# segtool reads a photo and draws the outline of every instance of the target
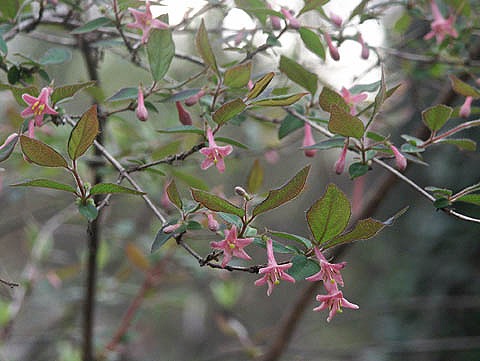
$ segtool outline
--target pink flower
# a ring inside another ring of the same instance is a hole
[[[34,118],[29,122],[28,129],[28,136],[32,138],[34,137],[34,126],[38,127],[42,125],[43,118],[45,114],[56,115],[58,114],[49,104],[50,99],[49,99],[53,89],[49,87],[44,87],[37,98],[31,95],[26,93],[22,95],[22,99],[28,104],[28,107],[22,111],[21,116],[25,118],[34,115]]]
[[[218,222],[214,217],[213,213],[205,213],[207,217],[208,229],[213,232],[217,232],[220,227],[219,223]]]
[[[329,315],[327,318],[327,322],[330,322],[337,312],[342,312],[342,307],[353,309],[359,309],[359,306],[350,302],[343,297],[343,293],[336,288],[337,287],[332,287],[327,295],[317,295],[316,300],[320,302],[319,306],[312,309],[315,311],[321,311],[328,308],[330,310]]]
[[[274,286],[279,284],[281,279],[290,282],[295,283],[295,279],[284,271],[292,267],[292,263],[288,263],[280,265],[278,265],[274,256],[273,247],[273,242],[270,238],[266,240],[267,252],[267,259],[268,265],[260,269],[258,272],[264,276],[253,283],[257,286],[263,286],[266,282],[268,286],[267,291],[267,295],[270,296],[273,290]]]
[[[312,134],[311,125],[305,122],[304,131],[303,147],[307,147],[311,146],[315,144],[315,141]],[[305,156],[309,157],[313,157],[316,153],[316,149],[305,149],[304,152]]]
[[[225,230],[225,239],[219,242],[211,242],[210,244],[211,248],[223,250],[223,259],[221,265],[223,267],[225,267],[233,257],[236,257],[249,260],[252,258],[242,249],[247,246],[253,242],[253,238],[237,238],[237,230],[234,224],[230,230]]]
[[[347,262],[343,262],[335,264],[329,263],[318,248],[319,247],[313,247],[321,268],[319,272],[305,279],[308,281],[314,282],[317,281],[323,281],[327,290],[333,285],[340,284],[338,285],[344,286],[343,279],[340,272],[345,266]]]
[[[186,106],[192,106],[198,103],[199,99],[205,95],[206,93],[204,89],[201,89],[199,92],[187,98],[184,102]]]
[[[451,14],[446,20],[442,15],[435,1],[431,0],[431,8],[433,17],[433,21],[431,23],[431,31],[424,36],[424,40],[429,40],[435,36],[437,44],[441,44],[447,34],[454,38],[458,38],[458,34],[456,30],[453,25],[454,25],[456,18],[454,14]]]
[[[219,172],[224,173],[225,169],[224,157],[228,156],[233,150],[232,145],[222,146],[217,146],[214,139],[213,132],[209,126],[207,129],[207,135],[209,146],[205,148],[200,149],[200,153],[201,153],[206,157],[201,165],[201,169],[205,170],[209,168],[210,166],[215,165],[219,171]]]
[[[142,30],[142,36],[141,41],[144,45],[148,40],[149,34],[152,28],[163,29],[167,29],[169,25],[157,19],[153,19],[152,14],[150,8],[150,4],[148,0],[146,0],[145,7],[145,12],[139,11],[133,8],[127,8],[131,13],[135,19],[134,23],[127,24],[127,27],[132,28],[136,28]]]
[[[181,223],[177,223],[172,225],[167,225],[167,226],[163,228],[163,232],[167,234],[175,232],[176,230],[180,228],[182,224]]]
[[[351,115],[355,115],[357,111],[356,110],[356,105],[361,102],[367,99],[368,95],[365,93],[363,93],[352,95],[349,90],[348,90],[344,87],[342,87],[341,91],[340,91],[343,98],[347,104],[350,108],[350,113]]]
[[[468,118],[470,116],[471,112],[471,103],[472,105],[473,97],[471,96],[467,96],[464,103],[461,107],[459,113],[460,116],[464,118]]]
[[[138,119],[142,121],[146,121],[148,118],[148,112],[145,106],[144,100],[144,96],[143,91],[141,86],[139,86],[138,89],[138,98],[137,102],[136,115]]]
[[[332,23],[336,26],[340,28],[342,26],[343,20],[340,16],[332,12],[330,12],[330,19]]]
[[[348,140],[346,140],[340,156],[338,160],[336,162],[334,166],[336,174],[340,175],[341,174],[343,173],[345,166],[346,157],[348,149]]]
[[[181,103],[182,102],[177,101],[175,102],[179,119],[180,122],[184,125],[192,125],[192,119],[190,113],[186,110],[184,108]]]
[[[292,29],[299,29],[301,26],[299,21],[288,9],[282,8],[281,11],[282,13],[288,21],[289,25]]]
[[[361,58],[367,60],[369,57],[369,49],[368,45],[364,40],[361,33],[358,33],[358,42],[361,44],[362,48],[361,54]]]
[[[405,157],[394,145],[390,144],[390,147],[395,157],[395,160],[397,169],[402,170],[404,170],[405,169],[407,165],[407,161]]]
[[[279,17],[272,15],[271,14],[270,19],[272,26],[273,30],[280,30],[282,27],[281,20]],[[267,7],[268,9],[272,9],[271,5],[267,2]]]
[[[325,32],[324,36],[328,46],[331,58],[336,61],[340,60],[340,55],[338,49],[334,44],[333,46],[332,40],[329,34]]]

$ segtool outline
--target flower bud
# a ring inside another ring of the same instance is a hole
[[[270,19],[273,30],[281,30],[282,28],[281,19],[279,17],[273,15],[269,17],[271,18]]]
[[[343,173],[345,166],[346,157],[348,148],[348,140],[346,140],[340,156],[338,160],[336,162],[334,168],[335,166],[335,173],[339,175]]]
[[[310,124],[306,123],[305,122],[304,131],[303,147],[306,147],[311,146],[315,144],[315,141],[313,137],[311,128]],[[313,157],[316,153],[316,149],[305,149],[304,152],[305,156],[309,157]]]
[[[390,144],[390,147],[395,157],[395,160],[397,169],[401,170],[403,171],[406,167],[407,165],[407,161],[405,157],[394,145]]]
[[[220,226],[218,222],[214,217],[213,213],[206,213],[207,218],[208,228],[210,231],[214,232],[218,231],[218,230]]]
[[[467,96],[464,103],[461,107],[459,113],[460,116],[464,118],[468,118],[470,116],[471,112],[471,104],[473,100],[473,97],[471,96]]]
[[[248,192],[241,187],[240,186],[236,186],[234,189],[237,194],[238,195],[246,199],[247,200],[251,200],[252,198],[248,193]]]
[[[192,125],[192,120],[191,116],[189,112],[185,110],[181,103],[182,102],[177,101],[175,102],[178,114],[179,120],[183,125]]]
[[[367,60],[369,57],[369,48],[367,43],[365,42],[364,41],[361,33],[359,33],[358,36],[358,42],[361,44],[362,48],[361,54],[361,58]]]
[[[282,8],[281,11],[282,13],[288,21],[289,27],[293,29],[298,29],[301,27],[300,23],[296,17],[292,15],[292,14],[288,9]]]
[[[192,106],[198,103],[199,99],[205,95],[206,94],[205,90],[201,89],[199,92],[193,95],[186,99],[185,100],[184,102],[186,106]]]
[[[340,16],[332,12],[330,14],[330,19],[332,23],[336,26],[340,28],[342,26],[343,20]]]
[[[12,133],[12,134],[8,136],[4,143],[0,146],[0,150],[4,148],[8,145],[19,136],[18,135],[17,133]]]
[[[136,115],[138,119],[142,121],[146,121],[148,118],[148,112],[145,106],[144,100],[144,96],[143,91],[141,86],[139,86],[138,89],[138,98],[137,102]]]
[[[175,232],[179,227],[180,229],[181,224],[179,223],[175,223],[177,224],[169,225],[165,226],[163,229],[163,233],[169,234]]]
[[[325,32],[324,36],[328,46],[331,58],[336,61],[340,60],[340,55],[338,49],[334,44],[333,46],[332,40],[329,34]]]

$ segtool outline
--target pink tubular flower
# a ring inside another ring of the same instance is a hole
[[[340,175],[341,174],[343,173],[345,166],[346,158],[348,147],[348,141],[346,140],[340,156],[338,160],[336,161],[334,166],[336,174]]]
[[[201,169],[205,170],[209,168],[210,166],[215,165],[219,171],[219,172],[224,173],[225,169],[224,157],[228,156],[233,150],[232,145],[222,146],[217,146],[214,139],[213,132],[209,126],[207,129],[207,135],[209,146],[205,148],[200,149],[200,153],[201,153],[206,157],[201,165]]]
[[[49,104],[50,96],[53,91],[53,89],[49,87],[43,87],[38,97],[34,97],[31,95],[26,93],[22,95],[22,99],[28,104],[28,107],[22,111],[21,116],[25,118],[32,115],[35,117],[29,122],[28,129],[28,136],[32,138],[34,137],[34,126],[41,126],[45,114],[54,115],[58,114]]]
[[[203,97],[206,93],[204,89],[201,89],[199,92],[187,98],[184,102],[186,106],[191,106],[195,105],[199,101],[201,97]]]
[[[468,118],[470,116],[471,112],[471,103],[472,105],[473,97],[471,96],[467,96],[464,103],[461,107],[459,113],[460,116],[464,118]]]
[[[282,27],[281,20],[279,17],[272,15],[270,16],[270,20],[273,30],[281,30]],[[268,9],[272,9],[271,5],[267,2],[267,7]]]
[[[136,115],[138,119],[142,121],[146,121],[148,118],[148,112],[145,106],[144,100],[144,96],[143,91],[141,86],[139,86],[138,89],[138,98],[137,102]]]
[[[395,160],[397,169],[402,170],[402,171],[406,168],[407,164],[407,161],[405,157],[398,149],[398,148],[391,144],[390,143],[390,147],[395,157]]]
[[[330,310],[329,315],[327,318],[327,322],[330,322],[337,312],[342,312],[341,306],[342,307],[353,309],[359,309],[359,306],[350,302],[343,297],[343,293],[334,287],[332,288],[327,295],[317,295],[316,300],[320,302],[319,306],[312,309],[315,311],[321,311],[327,308]]]
[[[301,26],[299,21],[288,9],[282,8],[281,11],[282,13],[288,21],[290,28],[295,29],[299,29]]]
[[[141,41],[144,45],[148,40],[149,34],[152,28],[163,29],[167,29],[169,25],[161,21],[153,18],[150,8],[150,4],[148,0],[146,0],[145,5],[145,12],[139,11],[133,8],[128,8],[132,15],[136,19],[134,23],[127,24],[127,27],[132,28],[136,28],[142,30],[142,36]]]
[[[340,55],[338,49],[334,44],[333,46],[332,40],[329,34],[325,32],[324,36],[328,46],[331,58],[336,61],[340,60]]]
[[[230,230],[225,230],[225,239],[219,242],[211,242],[210,244],[211,248],[223,250],[223,259],[221,265],[224,268],[234,256],[240,258],[249,260],[252,258],[242,249],[247,246],[253,242],[253,238],[237,238],[237,230],[234,224]]]
[[[184,108],[181,103],[182,102],[177,101],[175,102],[179,119],[180,122],[184,125],[192,125],[192,119],[190,113],[186,110]]]
[[[364,40],[361,33],[358,33],[358,41],[362,47],[361,54],[361,58],[367,60],[369,57],[369,49],[368,45]]]
[[[11,143],[13,141],[18,137],[18,135],[17,133],[13,133],[11,134],[10,134],[2,145],[0,146],[0,150],[1,150]]]
[[[313,137],[311,128],[310,124],[306,123],[305,122],[304,131],[303,147],[306,147],[311,146],[315,144],[315,141]],[[313,157],[316,153],[316,149],[305,149],[304,152],[305,156],[309,157]]]
[[[332,12],[330,12],[330,19],[332,23],[336,26],[340,28],[342,26],[343,20],[340,16]]]
[[[214,217],[213,213],[205,213],[207,217],[208,229],[213,232],[217,232],[220,227],[219,223],[218,222]]]
[[[308,281],[314,282],[317,281],[323,281],[326,288],[329,290],[337,284],[344,286],[343,279],[340,272],[345,266],[347,262],[343,262],[335,264],[329,263],[318,248],[319,247],[313,247],[321,268],[319,272],[305,279]]]
[[[280,265],[278,265],[274,256],[273,247],[273,242],[270,238],[266,240],[268,265],[260,269],[258,272],[264,276],[253,283],[257,286],[261,286],[267,283],[268,287],[267,291],[267,295],[270,296],[273,290],[274,286],[279,284],[281,279],[290,282],[295,283],[295,279],[284,271],[292,267],[292,263],[288,263]]]
[[[454,14],[451,14],[446,20],[442,15],[435,1],[433,0],[430,1],[433,20],[431,23],[431,31],[424,36],[425,41],[435,37],[437,44],[441,43],[447,35],[457,38],[458,34],[456,30],[453,25],[454,25],[456,18]]]
[[[354,94],[356,95],[351,94],[349,90],[348,90],[344,87],[343,86],[340,92],[341,92],[342,97],[350,108],[350,113],[351,115],[355,115],[357,111],[356,110],[356,105],[361,102],[367,99],[368,95],[366,93]]]

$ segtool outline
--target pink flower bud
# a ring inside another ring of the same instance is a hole
[[[192,119],[190,113],[186,110],[184,108],[181,103],[182,102],[177,101],[175,102],[178,114],[179,120],[183,125],[192,125]]]
[[[342,26],[343,20],[340,16],[332,12],[330,14],[330,19],[334,25],[340,28]]]
[[[148,112],[145,106],[144,100],[144,96],[143,91],[141,86],[139,86],[138,89],[138,98],[137,102],[136,115],[138,119],[142,121],[146,121],[148,118]]]
[[[250,90],[253,89],[254,85],[253,81],[250,79],[247,84],[247,88]]]
[[[367,43],[365,42],[364,41],[361,33],[359,33],[358,36],[358,40],[362,47],[361,56],[361,58],[366,60],[367,59],[369,58],[369,48]]]
[[[331,58],[336,61],[340,60],[340,55],[338,49],[334,44],[333,46],[332,40],[329,34],[325,32],[324,36],[328,46]]]
[[[245,29],[241,29],[235,36],[234,39],[234,44],[237,48],[238,47],[245,37]]]
[[[304,130],[304,134],[303,147],[306,147],[311,146],[315,144],[315,141],[313,137],[311,128],[310,124],[306,123],[305,122]],[[305,156],[309,157],[313,157],[316,153],[316,149],[305,149],[304,152]]]
[[[198,103],[199,99],[205,95],[206,94],[205,90],[201,89],[199,92],[193,95],[186,99],[185,100],[184,102],[186,106],[192,106]]]
[[[301,27],[300,23],[296,17],[292,15],[292,14],[288,9],[282,8],[281,11],[282,13],[288,21],[290,28],[294,29],[298,29]]]
[[[18,138],[18,134],[16,133],[12,133],[12,134],[8,136],[4,143],[0,146],[0,150],[4,148],[9,144],[15,139],[16,139],[17,136]]]
[[[340,156],[338,160],[336,161],[335,166],[335,172],[339,175],[343,173],[345,166],[346,157],[348,148],[348,141],[346,141],[343,148]]]
[[[464,103],[461,107],[459,113],[460,116],[464,118],[468,118],[470,116],[471,112],[471,104],[473,100],[473,97],[471,96],[467,96]]]
[[[180,229],[181,224],[180,223],[176,223],[178,224],[169,225],[163,228],[163,232],[167,234],[175,232],[179,227]]]
[[[405,169],[407,165],[407,161],[405,157],[394,145],[390,145],[390,147],[393,153],[394,153],[396,165],[397,169],[402,170],[404,170]]]
[[[207,218],[208,228],[210,231],[214,232],[218,231],[218,230],[220,226],[218,222],[214,217],[213,213],[206,213]]]
[[[275,16],[272,15],[271,17],[270,15],[270,19],[273,30],[281,30],[282,28],[281,19],[279,17]]]

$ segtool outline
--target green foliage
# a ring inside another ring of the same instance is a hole
[[[278,133],[278,138],[281,139],[285,137],[290,134],[296,130],[302,128],[304,125],[304,121],[290,114],[288,114],[282,121],[279,128]]]
[[[222,125],[234,117],[242,112],[246,107],[246,105],[241,98],[237,98],[233,100],[224,104],[214,112],[212,118],[217,124]]]
[[[269,98],[265,98],[251,102],[251,105],[260,106],[288,106],[294,104],[304,96],[308,94],[309,93],[299,93],[297,94],[292,94],[275,97]]]
[[[213,211],[219,212],[223,212],[233,214],[242,218],[245,214],[245,210],[237,206],[222,198],[208,192],[197,189],[191,189],[193,199],[199,203],[203,206]]]
[[[97,106],[93,105],[89,110],[84,113],[71,132],[68,142],[68,154],[72,160],[76,160],[88,150],[93,143],[99,131],[99,123],[97,117]]]
[[[96,219],[98,216],[98,210],[95,205],[92,199],[88,199],[85,203],[82,203],[78,204],[78,209],[81,215],[83,215],[88,221],[92,221]]]
[[[79,91],[90,87],[95,85],[96,81],[90,81],[82,83],[76,84],[57,87],[53,90],[51,97],[52,104],[55,104],[63,100],[69,99],[75,95]]]
[[[323,46],[320,40],[318,35],[313,31],[307,28],[303,27],[302,27],[298,30],[304,44],[305,44],[306,48],[318,56],[323,60],[325,60],[325,51]]]
[[[15,137],[11,139],[9,143],[4,146],[4,147],[0,149],[0,162],[2,162],[9,158],[13,151],[18,141],[19,137],[17,136],[15,136]]]
[[[89,191],[90,195],[105,194],[118,194],[120,193],[138,195],[142,195],[147,194],[136,190],[116,184],[112,183],[98,183],[93,186]]]
[[[20,142],[23,154],[32,162],[38,165],[46,167],[61,167],[68,168],[67,162],[64,157],[50,146],[38,140],[22,135],[20,137]]]
[[[265,89],[274,77],[274,73],[273,72],[269,72],[263,76],[258,80],[255,82],[253,87],[247,94],[247,100],[258,97]]]
[[[345,111],[337,105],[333,104],[330,108],[330,114],[331,112],[328,128],[332,133],[341,135],[347,137],[353,137],[359,139],[364,135],[365,129],[362,121],[358,117],[354,116],[349,113]]]
[[[241,88],[247,85],[251,77],[252,63],[251,61],[243,63],[231,67],[225,72],[224,79],[224,84],[229,87],[234,88]]]
[[[318,11],[322,14],[324,14],[322,7],[324,5],[330,1],[328,0],[305,0],[303,8],[300,11],[298,15],[314,10]]]
[[[264,175],[264,170],[260,163],[261,162],[257,159],[256,159],[253,164],[248,175],[247,182],[247,191],[250,193],[256,193],[261,187],[263,183]]]
[[[39,64],[44,65],[48,65],[61,64],[71,60],[72,56],[72,55],[71,51],[65,48],[49,48],[42,56],[39,60]]]
[[[306,278],[320,271],[320,267],[317,262],[310,259],[303,255],[297,255],[292,258],[291,263],[292,261],[292,268],[288,269],[288,273],[297,281],[302,281]]]
[[[174,180],[173,180],[167,185],[166,190],[169,200],[180,210],[182,210],[183,206],[183,204]]]
[[[195,42],[197,50],[204,61],[219,77],[220,73],[217,64],[215,56],[213,52],[208,38],[208,34],[204,24],[204,20],[202,19],[201,23],[196,35]]]
[[[480,98],[480,91],[477,89],[464,82],[457,77],[453,75],[449,75],[450,80],[454,91],[466,97],[470,96],[476,99]]]
[[[369,166],[360,162],[354,162],[356,163],[352,163],[349,167],[349,174],[351,179],[353,179],[364,175],[368,172],[369,168]]]
[[[76,194],[77,192],[72,186],[54,181],[46,179],[35,179],[27,181],[26,181],[19,183],[9,185],[12,187],[36,187],[45,188],[64,191],[69,192]]]
[[[452,114],[453,110],[452,108],[442,104],[439,104],[428,108],[422,112],[422,118],[426,126],[432,131],[436,131],[441,129],[450,118]]]
[[[318,79],[317,75],[305,69],[304,67],[293,60],[287,57],[282,55],[280,59],[279,69],[292,81],[296,83],[301,86],[307,90],[314,96],[317,90],[318,86]]]
[[[149,36],[147,47],[147,51],[148,59],[152,76],[155,81],[161,81],[166,74],[169,68],[175,54],[175,45],[173,41],[172,35],[170,30],[162,29],[153,29]]]
[[[349,112],[349,107],[341,95],[327,87],[323,87],[322,91],[319,97],[319,104],[322,109],[327,112],[331,112],[331,106],[335,105],[346,112]]]

